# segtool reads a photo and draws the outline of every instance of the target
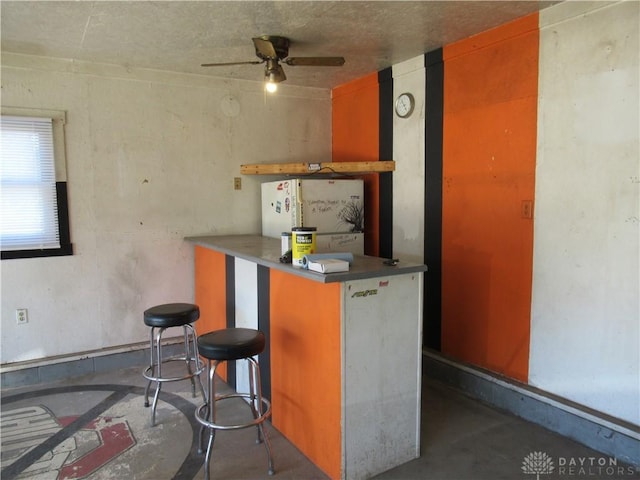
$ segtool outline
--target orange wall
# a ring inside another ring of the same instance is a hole
[[[533,220],[522,218],[522,201],[534,199],[537,117],[538,45],[538,17],[534,14],[444,48],[444,90],[442,284],[442,351],[455,357],[527,382],[529,347],[533,244]]]
[[[272,424],[332,479],[339,479],[341,475],[341,420],[340,283],[323,284],[271,269],[270,274],[270,309],[272,413]]]
[[[200,308],[200,318],[195,325],[198,336],[213,330],[226,328],[226,305],[225,254],[195,245],[195,302]],[[226,363],[223,363],[217,373],[226,380]]]
[[[332,92],[332,158],[333,162],[350,161],[379,161],[379,101],[378,74],[375,73],[335,88]],[[377,174],[363,175],[365,185],[365,253],[372,255],[378,255],[379,247],[379,205],[378,200],[379,186]]]

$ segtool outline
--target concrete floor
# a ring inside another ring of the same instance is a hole
[[[197,453],[197,425],[193,419],[193,407],[201,400],[192,398],[189,381],[165,383],[157,412],[157,426],[150,427],[150,409],[143,407],[144,381],[139,367],[73,378],[63,382],[2,390],[2,478],[59,479],[73,478],[162,480],[203,478],[202,456]],[[420,458],[377,476],[378,480],[431,480],[566,479],[639,479],[640,475],[636,469],[620,464],[611,467],[609,457],[530,423],[477,402],[442,384],[426,378],[423,385],[422,434],[422,454]],[[265,448],[255,442],[255,429],[218,433],[213,453],[211,475],[213,479],[235,480],[250,479],[311,480],[328,478],[278,432],[268,425],[276,469],[275,477],[268,476]],[[525,466],[524,461],[535,456],[552,459],[551,463]],[[238,415],[238,405],[223,401],[229,415]],[[580,471],[580,460],[596,466],[584,465]],[[607,468],[597,466],[603,461],[607,461]]]

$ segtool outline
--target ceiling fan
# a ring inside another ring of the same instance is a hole
[[[342,66],[345,62],[344,57],[289,57],[289,48],[290,42],[288,38],[278,36],[264,35],[252,39],[255,47],[256,56],[261,60],[250,61],[219,63],[207,63],[200,65],[204,67],[227,66],[249,64],[260,64],[265,63],[265,71],[266,89],[273,93],[277,88],[277,84],[287,79],[280,62],[284,63],[290,66]]]

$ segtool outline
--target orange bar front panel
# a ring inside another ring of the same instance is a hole
[[[194,250],[195,262],[195,301],[200,309],[200,318],[195,324],[198,336],[213,330],[226,328],[226,276],[225,255],[216,251],[196,245]],[[226,362],[217,371],[223,379],[226,379]]]
[[[315,464],[334,480],[341,477],[341,345],[340,337],[341,299],[341,288],[339,283],[323,284],[271,269],[270,274],[271,362],[272,402],[272,423]]]

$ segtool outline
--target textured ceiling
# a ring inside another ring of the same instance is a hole
[[[252,37],[265,34],[286,36],[291,39],[290,56],[343,56],[347,60],[343,67],[285,67],[288,84],[311,87],[331,88],[549,6],[559,2],[551,1],[279,1],[10,1],[3,0],[0,6],[2,51],[223,77],[261,81],[263,73],[262,65],[203,68],[200,63],[256,60]]]

